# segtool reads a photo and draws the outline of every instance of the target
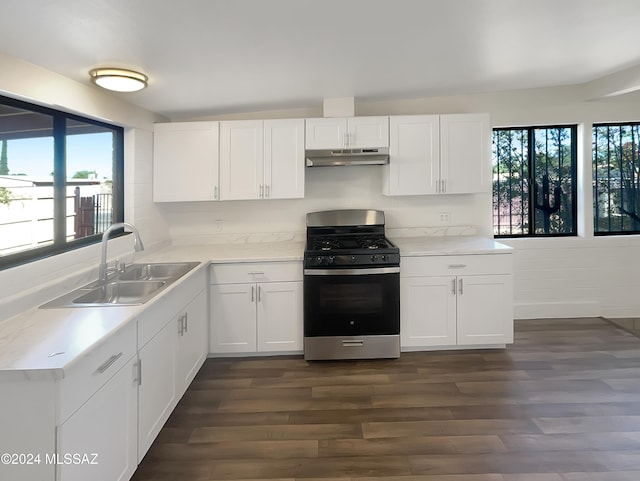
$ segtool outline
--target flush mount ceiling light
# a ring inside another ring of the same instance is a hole
[[[133,92],[143,89],[147,84],[148,77],[141,73],[129,70],[117,68],[98,68],[90,71],[89,73],[92,80],[96,85],[109,90],[121,92]]]

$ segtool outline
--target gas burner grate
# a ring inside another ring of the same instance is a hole
[[[313,250],[329,251],[341,248],[341,243],[337,238],[333,237],[324,237],[318,238],[313,240],[312,249]]]
[[[366,249],[373,249],[386,248],[390,246],[384,237],[363,237],[358,239],[358,247]]]

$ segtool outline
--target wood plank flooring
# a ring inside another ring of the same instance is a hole
[[[405,353],[397,360],[306,362],[300,357],[208,359],[137,470],[133,481],[275,480],[280,481],[640,481],[640,339],[602,318],[516,321],[516,342],[505,350],[487,350]]]

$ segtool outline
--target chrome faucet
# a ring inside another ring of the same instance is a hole
[[[101,260],[99,267],[98,280],[102,282],[106,282],[108,277],[107,254],[107,246],[109,237],[113,230],[125,227],[129,228],[133,232],[134,238],[134,250],[137,252],[144,250],[144,246],[139,234],[138,229],[132,224],[125,222],[112,224],[104,233],[103,232],[101,250]]]

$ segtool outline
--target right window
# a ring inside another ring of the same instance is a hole
[[[639,154],[640,132],[640,123],[627,123],[623,124],[594,124],[592,136],[593,148],[593,187],[594,209],[594,231],[595,235],[640,233],[640,161]]]

